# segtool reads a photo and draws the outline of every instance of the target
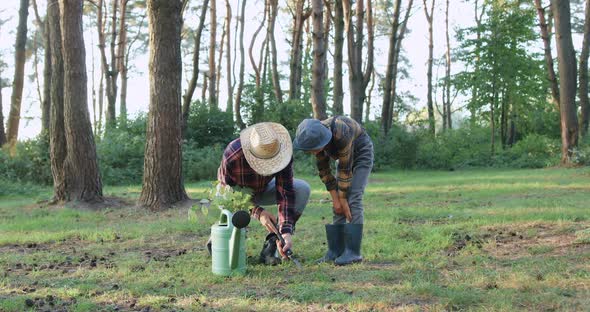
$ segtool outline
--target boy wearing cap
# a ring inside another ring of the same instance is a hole
[[[277,123],[265,122],[250,126],[242,131],[239,138],[229,143],[224,152],[218,172],[218,180],[221,185],[244,189],[251,193],[254,206],[250,212],[253,217],[261,222],[269,232],[273,232],[274,224],[278,224],[278,230],[283,237],[286,245],[281,247],[278,241],[279,251],[284,256],[284,252],[292,247],[292,241],[291,237],[295,225],[302,213],[308,201],[310,194],[310,187],[308,183],[302,180],[293,178],[292,142],[289,133],[285,127]],[[278,205],[278,223],[274,215],[261,207],[265,205],[274,205]],[[266,249],[275,245],[268,246],[269,235],[267,236]],[[261,259],[268,263],[268,259]]]
[[[333,207],[333,224],[326,224],[325,228],[328,244],[327,254],[317,262],[333,261],[338,265],[345,265],[362,261],[361,248],[364,214],[362,199],[369,175],[372,169],[374,157],[373,150],[373,143],[363,127],[353,119],[342,116],[336,116],[322,121],[314,119],[304,119],[298,127],[293,145],[296,149],[315,154],[320,177],[332,197]],[[330,167],[330,158],[338,161],[337,170],[337,180],[332,174]]]

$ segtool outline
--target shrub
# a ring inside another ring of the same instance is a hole
[[[112,129],[106,133],[104,137],[97,144],[97,151],[103,184],[112,185],[136,184],[142,182],[145,141],[145,132],[128,131],[116,129]]]
[[[184,144],[183,151],[183,172],[185,181],[214,180],[217,176],[217,170],[220,164],[225,145],[217,144],[211,147],[199,148],[196,143],[190,144]]]
[[[185,139],[197,147],[208,147],[217,144],[226,144],[236,137],[236,131],[232,117],[232,112],[224,112],[217,109],[210,110],[207,105],[196,102],[191,107],[191,109],[187,124]]]
[[[560,148],[559,141],[549,138],[543,135],[530,134],[523,139],[517,142],[516,144],[500,153],[497,160],[497,164],[511,167],[522,168],[541,168],[556,165],[559,161],[559,152]]]
[[[49,146],[48,141],[40,137],[22,142],[18,142],[16,146],[15,154],[12,158],[8,153],[8,150],[0,149],[0,172],[2,172],[2,176],[5,180],[14,181],[28,182],[41,185],[49,185],[53,182],[51,172],[51,168],[49,156]]]

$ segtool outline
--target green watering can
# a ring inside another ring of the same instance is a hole
[[[217,275],[228,276],[235,274],[245,274],[246,270],[246,260],[245,227],[250,223],[250,216],[248,212],[241,210],[233,214],[225,209],[221,210],[220,220],[211,227],[211,244],[212,266],[212,272]]]

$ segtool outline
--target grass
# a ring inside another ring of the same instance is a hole
[[[331,217],[330,204],[322,201],[327,195],[318,177],[303,177],[313,185],[312,198],[294,236],[295,254],[304,263],[301,271],[289,262],[269,268],[255,263],[265,233],[256,221],[249,228],[247,246],[249,262],[247,275],[228,278],[210,274],[211,261],[204,248],[211,226],[217,217],[215,210],[189,222],[186,207],[153,213],[130,206],[99,211],[85,211],[64,207],[47,207],[39,201],[50,196],[50,189],[42,189],[34,196],[0,197],[0,311],[200,311],[204,310],[241,311],[259,310],[400,311],[439,310],[512,311],[585,310],[590,304],[590,212],[590,168],[530,170],[474,170],[451,172],[423,171],[398,171],[373,174],[365,196],[365,224],[363,252],[366,262],[346,267],[313,264],[325,251],[323,226]],[[105,188],[105,194],[134,201],[140,193],[140,186]],[[209,183],[198,183],[185,186],[192,198],[203,198]]]

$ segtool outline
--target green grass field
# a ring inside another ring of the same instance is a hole
[[[364,263],[345,267],[313,264],[325,252],[323,224],[331,220],[331,205],[322,201],[327,195],[318,177],[303,177],[313,185],[312,199],[299,223],[294,240],[294,252],[304,265],[300,270],[290,262],[271,267],[255,264],[265,233],[256,220],[249,226],[247,251],[250,260],[247,275],[228,278],[211,275],[211,261],[204,248],[211,225],[219,214],[213,210],[194,221],[188,221],[186,207],[153,213],[134,208],[132,203],[140,191],[140,186],[105,188],[105,195],[129,199],[129,206],[98,211],[83,211],[61,207],[47,207],[41,201],[50,197],[50,189],[35,197],[0,197],[0,311],[191,311],[195,310],[258,311],[282,310],[293,311],[413,311],[464,310],[487,311],[582,311],[590,308],[590,168],[571,169],[517,170],[477,170],[446,172],[424,171],[398,171],[373,174],[365,196],[365,226],[363,247]],[[192,198],[203,198],[209,183],[186,185]]]

